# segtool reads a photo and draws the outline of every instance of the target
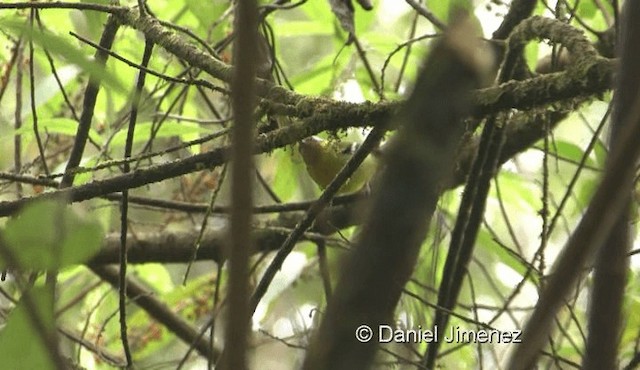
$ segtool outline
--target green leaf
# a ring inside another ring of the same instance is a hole
[[[450,5],[451,2],[456,0],[441,0],[437,1],[429,1],[428,5],[428,9],[441,21],[446,23],[448,20]]]
[[[163,300],[169,307],[173,307],[180,316],[190,321],[196,321],[201,319],[213,309],[211,297],[213,290],[212,278],[210,274],[205,274],[196,278],[190,279],[186,285],[171,286],[166,293],[162,288],[160,293]],[[175,338],[165,327],[151,320],[147,312],[143,310],[137,310],[128,316],[129,329],[132,334],[132,338],[140,338],[144,336],[144,340],[132,339],[132,344],[135,348],[134,356],[140,362],[157,356],[159,351],[165,350]],[[115,342],[107,348],[116,351],[120,350],[120,343]],[[147,280],[145,275],[147,271],[141,271],[137,265],[136,271],[143,279]],[[111,308],[105,310],[106,314],[111,315]],[[116,330],[112,334],[119,335]],[[226,286],[223,282],[222,287]]]
[[[604,168],[605,163],[608,155],[608,149],[607,149],[605,144],[602,140],[598,140],[595,146],[594,147],[594,151],[595,161],[597,168]]]
[[[46,118],[37,120],[40,133],[42,134],[46,131],[52,133],[72,136],[76,136],[78,123],[74,120],[70,118]],[[15,134],[26,135],[34,135],[33,128],[33,123],[29,122],[21,127],[20,129],[14,131]],[[89,137],[97,143],[102,143],[102,139],[99,133],[95,129],[90,129],[89,133]]]
[[[40,108],[44,104],[45,104],[55,97],[61,95],[61,93],[58,82],[52,72],[51,74],[39,80],[38,81],[35,86],[35,102],[36,108]],[[81,71],[76,65],[70,64],[56,69],[57,75],[62,85],[66,86],[75,79]],[[30,104],[23,105],[21,114],[23,118],[29,117],[32,113]]]
[[[562,160],[567,161],[573,165],[577,165],[581,162],[584,155],[584,150],[579,146],[571,142],[564,140],[560,139],[556,139],[552,145],[550,145],[550,152],[555,153],[561,161]],[[586,158],[585,165],[588,167],[596,167],[596,162],[590,156]],[[542,144],[535,145],[542,150]]]
[[[201,133],[210,133],[210,129],[191,123],[172,121],[165,121],[155,135],[155,138],[162,138]],[[154,124],[151,122],[136,123],[133,144],[148,141],[151,136]],[[124,146],[126,141],[127,131],[127,127],[125,127],[115,134],[111,142],[112,146]]]
[[[582,20],[587,20],[587,19],[591,20],[596,14],[599,10],[596,5],[595,1],[579,1],[577,5],[577,13]],[[602,5],[604,6],[605,1]]]
[[[97,40],[100,38],[108,15],[108,13],[87,11],[73,10],[74,14],[72,20],[75,20],[74,24],[79,34],[92,39]],[[80,3],[85,3],[109,5],[110,0],[81,0]],[[50,23],[44,23],[48,25]]]
[[[556,148],[556,152],[559,157],[570,160],[575,163],[580,163],[584,155],[584,150],[577,145],[573,143],[567,141],[561,140],[556,140],[553,146]],[[588,166],[595,166],[594,161],[588,157],[585,163]]]
[[[165,265],[158,263],[147,263],[135,267],[135,270],[139,277],[151,286],[157,291],[163,294],[170,292],[174,287],[174,285],[170,275]]]
[[[326,23],[329,21],[332,21],[334,17],[330,7],[327,2],[317,1],[311,1],[304,4],[306,5],[300,8],[306,14],[309,19],[317,21],[321,23],[325,23],[328,29],[332,29],[332,27]]]
[[[333,31],[331,27],[327,27],[326,23],[322,23],[314,21],[291,21],[287,22],[278,22],[276,27],[277,33],[279,37],[293,37],[298,38],[302,36],[329,36],[333,35]]]
[[[276,150],[272,155],[274,162],[274,166],[277,170],[274,175],[273,185],[273,190],[284,200],[290,200],[293,196],[298,188],[298,174],[301,169],[301,166],[297,165],[293,162],[293,153],[291,148],[290,148]]]
[[[371,11],[367,11],[362,8],[358,6],[354,6],[355,11],[354,11],[356,34],[361,34],[366,31],[370,30],[372,27],[378,25],[375,23],[377,18],[375,12]]]
[[[70,40],[54,34],[46,30],[32,29],[27,23],[14,21],[6,18],[0,20],[0,27],[6,30],[10,30],[17,34],[21,35],[32,41],[41,48],[45,48],[52,54],[62,57],[71,63],[76,65],[88,73],[93,77],[98,79],[108,87],[123,92],[125,88],[114,75],[107,73],[104,68],[86,55],[75,45]]]
[[[516,257],[517,251],[510,252],[496,242],[491,234],[484,229],[481,228],[478,233],[477,242],[478,242],[479,252],[484,252],[488,256],[493,259],[501,262],[516,272],[522,277],[524,277],[528,270],[528,266],[524,264],[522,260]],[[528,275],[528,280],[536,284],[540,283],[537,275],[533,273]]]
[[[535,183],[518,174],[507,171],[501,171],[498,178],[500,188],[500,192],[503,202],[511,207],[518,207],[525,212],[532,209],[535,210],[542,208],[542,204],[538,196],[539,192]],[[496,197],[495,190],[492,188],[492,195]]]
[[[337,58],[335,56],[329,55],[319,61],[305,72],[291,78],[291,82],[299,93],[304,94],[321,94],[332,84],[335,71],[341,69],[342,55]]]
[[[34,287],[27,293],[35,307],[26,307],[24,298],[10,315],[5,325],[0,332],[0,357],[2,361],[2,368],[8,369],[21,370],[42,369],[40,370],[55,369],[51,357],[46,348],[42,336],[45,334],[36,330],[32,322],[30,311],[35,309],[35,313],[50,331],[53,327],[53,316],[47,307],[51,307],[53,301],[50,292],[42,288]]]
[[[19,215],[7,221],[4,233],[4,238],[19,267],[23,269],[50,270],[58,270],[66,266],[81,263],[87,260],[100,248],[103,237],[103,232],[99,223],[88,217],[79,215],[74,212],[63,202],[51,200],[46,200],[26,206]],[[0,265],[5,267],[8,261],[2,258]]]
[[[528,43],[525,47],[524,53],[526,62],[529,67],[533,70],[536,66],[538,62],[540,51],[540,45],[537,43]]]
[[[203,28],[210,26],[212,19],[218,19],[222,13],[226,10],[224,6],[215,5],[214,2],[197,0],[186,0],[184,5],[189,9],[191,14],[198,19],[198,21]]]

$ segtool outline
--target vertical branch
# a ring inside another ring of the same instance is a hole
[[[72,186],[75,175],[72,171],[79,166],[81,161],[88,138],[100,84],[99,77],[92,76],[89,80],[84,96],[83,107],[74,143],[67,164],[64,175],[61,181],[60,188],[66,188]],[[107,21],[100,42],[101,49],[97,50],[95,57],[97,64],[105,67],[108,54],[104,49],[110,49],[118,29],[119,25],[112,15]]]
[[[129,191],[125,189],[122,193],[120,221],[121,219],[120,243],[119,299],[119,310],[120,332],[121,339],[128,367],[133,367],[133,361],[129,345],[127,333],[126,311],[127,295],[127,246],[128,224],[128,205]],[[131,158],[134,138],[135,126],[137,120],[139,103],[145,83],[146,72],[140,69],[136,86],[131,104],[131,110],[124,152],[124,158],[127,159]],[[148,65],[151,57],[154,44],[146,40],[141,65],[145,69]],[[123,172],[126,173],[130,172],[130,161],[125,161],[123,165]]]
[[[33,39],[30,37],[29,44],[29,70],[30,92],[30,102],[35,139],[37,144],[42,165],[45,174],[49,175],[49,170],[46,162],[45,149],[41,139],[38,124],[38,115],[36,107],[35,88],[34,55],[34,50]],[[30,25],[33,31],[34,21],[37,16],[38,11],[35,9],[31,9],[30,18]]]
[[[627,254],[631,244],[631,231],[630,208],[626,205],[621,212],[605,243],[601,247],[596,259],[589,317],[589,332],[583,368],[587,370],[604,369],[612,369],[617,367],[617,353],[623,319],[622,312],[629,260]],[[621,32],[619,38],[621,64],[617,83],[612,115],[612,133],[610,139],[610,149],[617,148],[620,144],[624,126],[630,124],[629,117],[637,108],[640,89],[640,51],[635,45],[640,36],[640,3],[631,1],[625,3],[625,11],[622,18]],[[633,180],[621,185],[620,191],[626,195],[627,204],[632,203]],[[630,167],[637,162],[629,162]],[[639,120],[639,116],[630,119]]]
[[[618,84],[619,93],[616,97],[619,108],[614,128],[615,145],[611,149],[602,180],[578,226],[556,262],[534,311],[524,328],[522,343],[515,347],[507,369],[519,370],[532,369],[535,365],[535,360],[552,330],[554,319],[566,299],[583,275],[583,268],[596,257],[596,280],[594,289],[593,304],[590,314],[590,331],[584,368],[591,369],[614,368],[621,318],[620,308],[622,302],[627,260],[626,251],[629,241],[627,219],[630,192],[635,174],[635,166],[640,156],[640,100],[637,77],[640,54],[626,48],[632,48],[631,43],[639,37],[640,2],[628,2],[623,15],[626,19],[623,42],[631,42],[623,47]],[[614,300],[600,305],[603,300]],[[606,323],[595,323],[599,319]],[[606,337],[596,339],[597,335]]]
[[[429,55],[429,59],[423,68],[411,96],[396,119],[400,126],[387,152],[386,165],[380,178],[380,183],[373,189],[377,193],[352,251],[341,270],[346,272],[339,279],[320,326],[313,339],[303,366],[304,370],[339,369],[366,369],[371,365],[379,342],[379,325],[392,322],[394,311],[404,287],[411,275],[422,243],[426,235],[428,221],[436,207],[441,187],[453,172],[455,151],[464,131],[462,119],[471,108],[469,97],[470,90],[478,86],[483,71],[487,66],[486,60],[480,59],[471,24],[467,21],[457,20],[448,30]]]
[[[16,93],[15,98],[16,100],[14,118],[15,116],[14,127],[17,133],[19,131],[22,125],[22,81],[23,75],[20,67],[23,57],[23,47],[22,38],[16,41],[14,52],[14,57],[18,64],[18,68],[16,68]],[[21,159],[22,145],[22,135],[18,133],[14,136],[14,164],[16,173],[20,173],[22,165]],[[16,189],[18,198],[22,196],[22,186],[20,182],[16,182]]]
[[[234,61],[235,66],[232,84],[232,106],[235,122],[232,128],[231,170],[232,192],[232,200],[230,240],[228,253],[230,266],[229,287],[229,313],[225,341],[225,355],[222,359],[222,369],[246,369],[246,353],[251,314],[249,310],[248,301],[249,288],[248,283],[248,266],[252,243],[251,236],[252,200],[252,180],[254,173],[254,167],[252,162],[254,123],[253,113],[256,102],[256,85],[255,80],[256,72],[255,53],[258,47],[257,33],[258,23],[257,4],[255,0],[244,0],[238,2],[236,7]]]
[[[459,208],[454,228],[452,232],[447,255],[443,269],[441,282],[438,291],[438,298],[432,326],[435,330],[440,329],[438,338],[428,345],[422,361],[425,368],[432,369],[436,367],[436,361],[445,330],[449,322],[449,312],[454,310],[473,254],[477,236],[481,225],[492,180],[500,166],[500,158],[506,135],[505,117],[494,114],[487,118],[482,133],[478,149],[475,155]],[[522,53],[523,43],[510,42],[503,65],[499,73],[498,82],[502,83],[514,78]]]
[[[412,48],[412,44],[410,42],[407,46],[407,50],[404,54],[402,63],[395,83],[393,87],[393,91],[397,93],[400,89],[403,78],[405,74],[406,68]],[[408,37],[409,41],[414,38],[416,33],[418,20],[418,13],[415,13],[412,21],[411,28]],[[381,79],[381,91],[384,95],[384,87],[382,83],[382,77]]]

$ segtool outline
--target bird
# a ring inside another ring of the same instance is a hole
[[[311,136],[300,141],[298,145],[298,150],[306,167],[308,173],[315,183],[322,189],[326,188],[357,149],[359,145],[358,143],[347,141],[326,140],[316,136]],[[369,155],[339,190],[338,194],[352,193],[360,190],[365,187],[376,171],[377,165],[375,155]]]

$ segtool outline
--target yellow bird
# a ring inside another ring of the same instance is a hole
[[[299,144],[299,150],[308,172],[310,176],[318,186],[322,189],[326,188],[344,165],[345,165],[358,146],[358,144],[344,141],[340,142],[336,142],[325,140],[315,136],[302,140]],[[371,154],[365,160],[340,189],[337,194],[351,193],[359,190],[364,187],[376,171],[377,163]]]

